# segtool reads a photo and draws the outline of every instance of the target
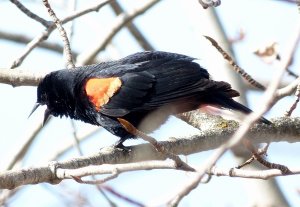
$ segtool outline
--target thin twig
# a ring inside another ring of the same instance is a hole
[[[141,203],[133,199],[128,197],[129,196],[124,196],[124,195],[118,192],[114,189],[109,186],[105,185],[102,185],[102,188],[109,192],[120,199],[121,199],[131,204],[132,205],[138,206],[141,207],[146,206]]]
[[[24,156],[33,142],[37,136],[37,135],[42,129],[42,124],[40,124],[35,127],[28,136],[26,136],[24,143],[21,144],[20,149],[16,149],[14,150],[15,154],[12,156],[13,158],[9,163],[7,167],[6,166],[6,170],[11,170],[19,160],[21,160]]]
[[[47,39],[49,35],[54,29],[54,28],[55,27],[51,26],[44,31],[33,39],[28,43],[23,51],[20,56],[17,57],[13,62],[10,67],[12,69],[13,69],[19,66],[30,53],[33,49],[37,47],[41,42]]]
[[[86,176],[95,175],[99,175],[110,174],[116,176],[117,176],[122,173],[126,172],[135,171],[145,170],[160,169],[177,169],[176,167],[176,163],[173,161],[168,160],[164,161],[148,161],[132,163],[120,164],[112,164],[92,165],[76,169],[68,169],[58,168],[56,172],[57,176],[57,178],[62,179],[66,179],[66,178],[70,179],[77,178],[81,178]],[[91,182],[87,183],[88,184],[96,184]],[[184,169],[180,169],[178,170],[182,170]]]
[[[64,24],[77,18],[83,16],[92,12],[100,12],[98,11],[110,2],[115,0],[102,0],[102,2],[98,3],[97,3],[94,5],[88,8],[76,11],[68,16],[64,18],[63,17],[62,23]]]
[[[274,102],[276,102],[282,98],[284,98],[284,97],[292,95],[296,90],[299,83],[300,85],[300,78],[297,78],[297,79],[293,81],[293,82],[286,86],[278,90],[277,89],[275,100],[274,98]]]
[[[144,37],[142,33],[134,23],[134,22],[130,21],[126,26],[130,32],[137,41],[141,47],[145,50],[150,51],[154,50],[154,48],[148,40]],[[124,10],[118,2],[119,1],[112,1],[110,4],[111,8],[112,8],[116,15],[119,15],[125,12]]]
[[[251,164],[255,159],[255,157],[253,154],[250,158],[243,163],[237,166],[236,169],[240,169],[246,166],[247,165]],[[262,155],[266,155],[268,147],[269,147],[269,145],[268,143],[265,147],[260,150],[257,151],[257,154],[261,156]]]
[[[32,40],[28,43],[26,47],[19,57],[14,60],[11,66],[11,68],[15,68],[19,66],[30,53],[33,49],[37,47],[40,43],[47,39],[48,39],[49,35],[53,32],[56,27],[56,26],[53,22],[47,29],[37,36]],[[79,11],[75,11],[75,12],[66,17],[61,20],[61,23],[64,24],[68,22],[74,20],[72,19],[78,18],[91,12],[96,12],[98,11],[104,6],[112,0],[107,0],[102,2],[85,9]]]
[[[295,77],[293,78],[298,78],[299,76],[299,75],[295,73],[289,69],[288,68],[287,72],[289,75]]]
[[[277,169],[281,170],[283,174],[287,174],[291,173],[291,172],[288,167],[285,166],[280,164],[272,163],[264,159],[261,155],[265,154],[266,153],[269,146],[269,144],[267,144],[265,148],[262,149],[264,150],[256,150],[256,149],[253,144],[252,144],[250,140],[246,139],[244,139],[243,142],[246,147],[251,151],[253,155],[252,158],[256,160],[261,164],[266,167],[272,169]]]
[[[290,108],[286,111],[285,116],[291,116],[292,112],[295,110],[300,99],[300,83],[298,83],[295,94],[296,98],[294,102]],[[295,37],[295,41],[294,45],[295,44],[293,48],[290,49],[293,51],[295,51],[299,43],[300,39],[300,23],[298,23],[297,26],[297,30],[295,34],[293,35],[295,35],[294,39]],[[292,56],[291,56],[288,63],[290,63],[292,59]],[[297,80],[299,79],[298,77]]]
[[[295,95],[296,97],[296,99],[292,105],[289,110],[286,111],[285,116],[290,117],[292,113],[296,108],[298,103],[299,103],[300,97],[300,82],[297,86]]]
[[[286,174],[282,172],[282,171],[278,169],[258,170],[246,170],[233,168],[229,169],[224,169],[216,167],[212,167],[207,173],[212,175],[219,176],[239,177],[242,178],[262,179],[265,180],[279,176],[286,176],[290,175],[290,174]],[[293,175],[297,175],[300,174],[300,169],[298,168],[291,168],[291,174],[293,174]]]
[[[54,153],[48,160],[57,160],[67,152],[72,149],[74,148],[74,142],[70,143],[69,143],[64,146],[63,146]],[[103,129],[99,127],[100,128],[93,129],[89,131],[84,131],[86,132],[82,135],[78,135],[77,133],[77,138],[79,142],[82,142],[92,137],[101,130]]]
[[[49,0],[43,0],[43,2],[48,11],[48,12],[50,16],[53,20],[57,28],[60,33],[62,39],[64,43],[64,55],[66,59],[65,61],[68,69],[69,68],[70,69],[75,68],[75,66],[73,62],[71,49],[70,47],[70,43],[68,39],[67,34],[65,30],[62,25],[62,23],[56,15],[52,8],[51,7],[48,1]]]
[[[51,22],[48,21],[40,17],[29,10],[21,3],[17,0],[9,0],[14,4],[25,14],[29,17],[40,23],[47,28],[50,26]]]
[[[83,152],[80,146],[80,140],[77,134],[77,130],[75,125],[75,121],[71,119],[70,122],[71,122],[73,137],[74,144],[73,145],[78,152],[80,156],[83,156]]]
[[[257,161],[266,167],[270,169],[276,169],[280,170],[283,174],[291,174],[292,172],[287,166],[275,163],[272,163],[262,158],[258,153],[254,153],[254,156]]]
[[[19,43],[26,44],[32,40],[32,38],[24,35],[22,34],[17,34],[9,32],[4,31],[0,31],[0,39],[8,40],[11,41]],[[65,49],[60,44],[48,42],[41,42],[38,46],[42,48],[50,50],[54,52],[63,53],[63,49]],[[78,54],[73,52],[74,56],[77,56]]]
[[[119,173],[117,172],[112,172],[111,174],[104,178],[100,179],[94,179],[93,177],[93,180],[82,180],[81,177],[72,176],[72,177],[75,181],[79,183],[84,184],[99,185],[104,183],[110,180],[117,178],[119,175]]]
[[[74,120],[71,120],[71,123],[73,131],[73,138],[74,142],[73,146],[76,148],[80,156],[83,156],[83,152],[80,146],[80,137],[78,135]],[[110,205],[111,207],[115,206],[115,205],[108,196],[107,197],[105,193],[101,188],[101,187],[97,185],[96,187],[99,192],[107,201]],[[77,182],[81,181],[82,182],[86,182],[84,181],[83,181],[77,177],[74,176],[74,178]],[[101,181],[97,181],[95,176],[93,174],[92,177],[94,180],[96,185],[97,182],[101,183],[99,182]],[[108,181],[109,179],[107,178],[106,180],[102,180],[102,182]],[[90,184],[92,184],[92,181],[90,181]],[[110,178],[113,179],[113,177]]]
[[[209,40],[216,49],[223,55],[224,59],[228,61],[231,66],[233,66],[233,69],[237,72],[247,81],[252,85],[259,89],[263,90],[267,89],[263,85],[259,83],[250,76],[247,72],[237,65],[231,56],[224,50],[221,47],[214,39],[208,36],[204,36],[205,38]]]

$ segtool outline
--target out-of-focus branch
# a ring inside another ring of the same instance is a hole
[[[0,39],[8,40],[11,41],[19,43],[26,44],[32,40],[33,39],[29,37],[22,34],[17,34],[4,31],[0,31]],[[41,42],[38,46],[42,48],[50,50],[54,52],[63,53],[63,49],[65,49],[60,44],[47,42]],[[74,56],[77,56],[77,53],[72,52],[74,53]]]
[[[80,54],[77,58],[77,64],[80,66],[90,64],[100,51],[102,51],[112,39],[127,23],[131,21],[138,16],[142,14],[148,10],[153,6],[159,2],[161,0],[152,0],[140,8],[137,9],[133,11],[126,13],[124,13],[118,16],[110,29],[107,35],[98,43],[97,43],[95,47],[89,51],[85,53]]]
[[[153,46],[150,44],[148,40],[144,37],[142,33],[135,24],[131,21],[126,26],[130,32],[137,41],[141,47],[145,50],[154,50]],[[121,6],[117,1],[112,1],[110,4],[110,5],[115,13],[117,14],[115,15],[119,15],[125,12],[123,8]]]
[[[288,3],[296,3],[300,1],[297,0],[277,0],[275,1],[280,1]]]
[[[5,206],[6,202],[7,204],[8,199],[12,197],[18,190],[19,189],[15,189],[13,190],[5,190],[1,191],[0,198],[0,204],[1,206]]]
[[[91,165],[114,164],[137,162],[149,160],[163,160],[167,158],[163,153],[159,153],[149,144],[139,144],[141,145],[132,146],[130,152],[126,152],[112,147],[104,148],[98,153],[94,155],[84,157],[76,158],[62,162],[50,163],[49,165],[33,168],[29,168],[18,170],[13,170],[0,173],[0,188],[6,188],[11,189],[21,185],[45,182],[56,183],[61,181],[56,176],[57,169],[75,169]],[[235,123],[226,127],[222,126],[201,132],[198,134],[190,137],[172,138],[168,141],[159,142],[160,145],[168,151],[178,155],[182,154],[186,155],[198,152],[214,149],[220,146],[220,144],[229,139],[234,133],[237,128],[237,124]],[[283,141],[290,142],[300,142],[300,118],[286,118],[284,117],[273,120],[273,125],[256,125],[245,135],[254,143],[279,142]]]
[[[139,202],[134,199],[130,198],[127,196],[125,196],[125,195],[118,192],[116,190],[109,186],[105,185],[101,185],[102,188],[105,189],[105,190],[118,198],[123,200],[127,202],[133,206],[143,207],[146,205],[143,205],[143,204]]]
[[[34,129],[32,129],[30,134],[25,137],[25,139],[24,143],[19,146],[21,146],[20,149],[16,149],[14,150],[15,154],[16,155],[12,156],[13,158],[10,162],[6,168],[8,170],[12,169],[18,161],[22,159],[35,139],[36,138],[38,133],[42,130],[42,124],[38,124]]]
[[[204,9],[206,9],[210,7],[216,7],[220,5],[221,4],[221,0],[198,0],[200,4],[203,8]]]

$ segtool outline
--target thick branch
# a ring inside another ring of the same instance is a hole
[[[8,84],[14,86],[37,86],[38,84],[42,79],[45,75],[46,74],[40,73],[36,73],[30,72],[23,70],[16,70],[4,69],[0,69],[0,83],[3,83]]]
[[[142,144],[133,146],[131,152],[126,152],[111,147],[103,148],[100,152],[90,156],[82,157],[56,163],[55,164],[51,163],[45,166],[33,168],[28,168],[20,170],[13,170],[0,173],[0,188],[12,189],[21,185],[30,184],[34,184],[44,182],[56,183],[60,181],[56,179],[56,169],[75,169],[91,165],[112,164],[128,163],[149,160],[163,160],[167,157],[161,153],[159,153],[149,144]],[[161,146],[165,148],[166,150],[175,154],[181,154],[186,155],[218,148],[220,145],[231,137],[238,127],[237,122],[229,121],[226,126],[222,124],[219,128],[210,129],[190,137],[172,138],[167,141],[160,142]],[[300,141],[300,118],[288,118],[284,117],[272,120],[274,124],[272,125],[256,125],[250,130],[246,136],[254,143],[277,142],[285,141],[291,143]]]

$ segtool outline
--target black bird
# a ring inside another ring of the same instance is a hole
[[[240,95],[236,90],[232,89],[229,83],[221,81],[215,81],[210,78],[208,71],[195,62],[195,58],[179,54],[156,51],[148,51],[133,54],[117,61],[105,62],[98,64],[80,67],[70,70],[66,69],[55,71],[48,74],[39,84],[37,90],[37,102],[32,112],[40,105],[47,105],[44,120],[45,122],[50,115],[59,116],[65,116],[95,125],[99,125],[120,138],[116,146],[124,149],[123,142],[127,139],[136,137],[126,130],[120,122],[118,118],[124,119],[143,132],[147,133],[157,128],[166,121],[169,115],[181,113],[197,109],[203,104],[213,105],[228,109],[236,110],[248,114],[252,111],[245,106],[231,99]],[[262,117],[259,122],[270,124],[271,122]]]

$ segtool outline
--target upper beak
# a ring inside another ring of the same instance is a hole
[[[35,103],[35,104],[31,112],[28,117],[29,118],[34,112],[41,104],[39,103]]]
[[[44,113],[44,119],[42,125],[43,127],[47,121],[48,120],[51,113],[51,111],[47,108]],[[28,117],[28,119],[41,104],[40,103],[36,103],[33,108],[31,112]]]

